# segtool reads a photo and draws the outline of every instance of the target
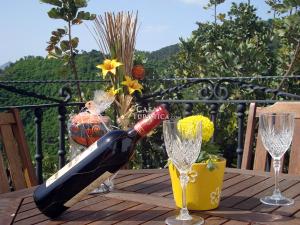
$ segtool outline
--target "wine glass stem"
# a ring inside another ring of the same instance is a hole
[[[278,176],[280,171],[281,165],[281,164],[280,160],[276,159],[278,160],[274,160],[273,163],[274,172],[275,184],[275,188],[273,194],[274,196],[278,196],[282,194],[281,193],[279,189],[279,183]]]
[[[180,211],[180,216],[179,214],[178,219],[183,220],[189,220],[191,219],[191,215],[190,217],[187,207],[186,196],[186,189],[188,182],[189,178],[186,172],[182,172],[180,175],[180,181],[182,189],[182,207]]]

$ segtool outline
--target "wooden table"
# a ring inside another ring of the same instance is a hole
[[[115,192],[102,195],[90,195],[64,213],[61,217],[54,220],[50,220],[42,214],[36,208],[32,198],[32,194],[33,188],[0,195],[0,225],[13,224],[19,225],[40,224],[113,224],[130,225],[139,224],[156,225],[163,224],[166,217],[176,214],[177,210],[174,204],[168,172],[167,170],[124,170],[119,173],[115,181],[116,188]],[[260,197],[271,193],[273,188],[274,182],[269,173],[262,173],[250,171],[231,169],[227,169],[224,180],[222,195],[221,206],[216,210],[201,212],[194,212],[205,218],[206,224],[216,224],[236,225],[257,224],[278,225],[285,224],[300,225],[300,177],[286,175],[282,175],[280,183],[281,189],[286,196],[291,197],[295,199],[295,205],[288,207],[275,207],[262,205],[259,200]]]

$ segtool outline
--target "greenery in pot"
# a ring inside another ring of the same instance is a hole
[[[189,116],[179,120],[178,122],[178,126],[180,126],[180,129],[191,129],[191,126],[185,127],[187,124],[194,123],[196,124],[197,122],[201,121],[202,127],[202,140],[201,151],[196,162],[197,163],[206,163],[207,165],[207,169],[211,171],[215,169],[217,167],[216,162],[219,162],[225,159],[220,155],[220,150],[218,145],[210,142],[212,135],[213,137],[214,131],[214,125],[212,121],[207,117],[200,115],[192,115],[194,116]]]

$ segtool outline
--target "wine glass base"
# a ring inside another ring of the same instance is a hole
[[[113,185],[112,181],[107,182],[106,180],[105,182],[100,185],[101,186],[97,188],[92,191],[91,194],[101,194],[101,193],[103,194],[111,192],[114,188],[114,183]]]
[[[204,224],[204,219],[202,217],[196,216],[192,216],[192,219],[190,220],[179,220],[178,221],[177,216],[170,216],[172,217],[168,217],[165,221],[166,224],[169,225],[199,225]]]
[[[269,205],[280,206],[286,206],[294,204],[294,200],[289,198],[287,198],[283,196],[278,196],[280,197],[276,196],[277,197],[271,196],[266,196],[261,198],[260,197],[260,201],[265,204]]]

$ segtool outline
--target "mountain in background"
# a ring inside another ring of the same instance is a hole
[[[154,61],[158,61],[168,59],[179,52],[179,44],[174,44],[160,49],[155,51],[150,52],[149,59],[150,60]]]
[[[8,61],[10,62],[4,63],[4,64],[0,66],[0,70],[3,70],[10,66],[12,63],[13,62]]]
[[[161,62],[167,60],[171,59],[170,58],[178,53],[180,48],[178,43],[173,45],[167,46],[155,51],[148,51],[136,50],[136,53],[140,54],[144,54],[144,55],[147,59],[147,61],[154,62],[156,61]]]
[[[158,50],[152,51],[145,51],[137,50],[137,52],[141,52],[144,53],[150,62],[165,62],[165,61],[170,59],[173,55],[177,54],[179,50],[179,44],[176,44],[168,46],[162,48]],[[99,52],[95,50],[91,50],[90,52],[83,51],[82,54],[78,54],[80,59],[80,55],[90,55],[93,59],[97,54],[98,56]],[[0,66],[0,70],[4,70],[12,65],[13,63],[9,61]],[[17,61],[16,63],[21,60],[31,59],[31,58],[35,56],[25,56],[25,57]],[[39,57],[40,59],[40,56],[36,56]]]
[[[7,80],[57,80],[61,79],[63,80],[68,79],[72,80],[73,77],[68,69],[62,66],[62,62],[55,59],[49,59],[39,56],[25,56],[14,63],[10,62],[3,64],[0,68],[2,71],[2,79]],[[179,50],[179,44],[174,44],[152,52],[146,51],[136,51],[137,54],[142,53],[147,59],[144,65],[146,70],[146,76],[148,75],[152,77],[163,77],[168,69],[171,62],[171,58],[177,54]],[[103,56],[98,50],[92,50],[89,52],[83,51],[76,56],[76,62],[80,79],[98,79],[97,75],[99,72],[95,65],[101,64],[103,60]]]

